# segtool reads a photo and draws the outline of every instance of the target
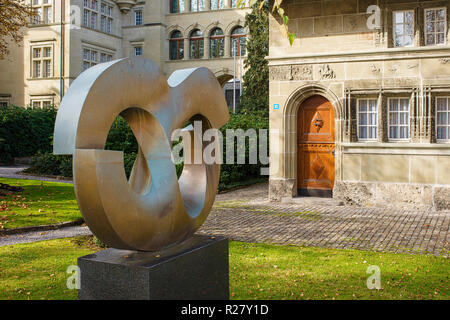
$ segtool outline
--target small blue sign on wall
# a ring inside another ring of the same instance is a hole
[[[280,105],[278,104],[274,104],[273,107],[274,110],[279,110],[280,109]]]

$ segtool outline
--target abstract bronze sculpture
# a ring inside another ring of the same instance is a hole
[[[213,204],[219,180],[220,164],[185,164],[179,180],[171,158],[171,135],[173,131],[182,127],[189,120],[201,120],[203,129],[219,128],[229,120],[229,114],[222,90],[214,75],[207,68],[189,69],[176,71],[167,80],[156,64],[144,58],[127,58],[98,65],[86,70],[72,83],[63,100],[57,114],[54,137],[54,154],[73,154],[73,169],[75,190],[79,206],[87,225],[100,240],[113,248],[146,251],[155,251],[187,239],[200,227],[207,217]],[[128,181],[124,171],[122,152],[105,150],[107,136],[114,119],[120,115],[128,122],[138,142],[139,151]],[[201,138],[192,133],[192,139],[198,139],[196,143],[191,143],[191,152],[195,152],[194,148],[205,148]]]

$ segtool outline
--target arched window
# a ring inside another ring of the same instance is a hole
[[[169,0],[170,2],[170,13],[177,13],[184,12],[185,10],[185,0]]]
[[[169,42],[169,50],[170,60],[176,60],[183,59],[184,55],[184,40],[181,32],[177,30],[173,32],[172,33]]]
[[[191,33],[190,40],[190,58],[193,59],[198,59],[203,57],[204,51],[204,39],[201,31],[197,29]]]
[[[235,50],[236,52],[236,56],[242,56],[246,54],[246,36],[245,29],[242,27],[237,27],[232,31],[231,36],[231,54],[232,58],[235,54]]]
[[[215,10],[224,9],[225,7],[225,0],[211,0],[211,10]]]
[[[208,0],[191,0],[191,10],[192,12],[203,11],[205,10],[205,1],[210,1]]]
[[[223,57],[224,55],[224,39],[225,39],[223,31],[219,28],[214,28],[210,34],[210,58],[216,58]]]

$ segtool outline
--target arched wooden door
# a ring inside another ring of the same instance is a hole
[[[299,195],[306,196],[310,196],[331,197],[334,184],[335,172],[334,147],[335,149],[334,111],[333,107],[329,101],[323,97],[317,95],[309,98],[303,102],[299,108],[298,115],[298,129],[297,136],[298,145],[297,174]]]

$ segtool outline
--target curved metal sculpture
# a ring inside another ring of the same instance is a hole
[[[171,144],[169,140],[173,131],[183,126],[188,120],[197,119],[202,121],[203,129],[219,128],[228,121],[229,115],[222,89],[211,71],[205,68],[187,69],[174,72],[167,80],[156,64],[144,58],[128,58],[98,65],[86,70],[73,82],[61,103],[56,120],[54,136],[54,154],[72,154],[75,191],[80,209],[88,226],[101,241],[114,248],[148,251],[158,250],[188,238],[202,225],[209,213],[214,201],[219,180],[220,164],[185,164],[179,180],[171,158]],[[104,150],[107,135],[114,120],[119,114],[128,122],[139,144],[139,151],[129,179],[124,175],[123,152]],[[191,143],[192,148],[204,148],[201,138],[191,134],[200,143]]]

